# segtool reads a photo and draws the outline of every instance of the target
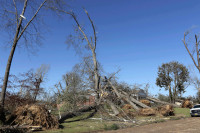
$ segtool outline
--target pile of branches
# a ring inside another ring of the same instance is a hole
[[[192,104],[190,100],[191,99],[187,99],[183,101],[182,104],[182,108],[192,108]]]

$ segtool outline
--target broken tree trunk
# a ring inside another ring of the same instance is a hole
[[[172,105],[174,107],[181,107],[175,104],[170,103],[162,101],[161,101],[158,99],[150,97],[147,97],[148,100],[158,103],[166,105]]]
[[[106,100],[106,101],[110,106],[114,114],[113,115],[115,116],[119,114],[119,112],[117,108],[113,102],[107,99]]]
[[[118,97],[119,98],[121,99],[122,98],[126,101],[137,111],[139,111],[139,108],[131,101],[129,97],[126,96],[121,94],[117,89],[114,85],[113,87],[113,84],[108,80],[109,83],[113,89],[115,93]]]
[[[130,100],[139,106],[143,108],[150,108],[150,107],[140,102],[131,96],[130,95]],[[123,91],[122,93],[123,93],[127,96],[129,95],[127,93]]]

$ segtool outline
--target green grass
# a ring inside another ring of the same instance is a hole
[[[181,116],[190,117],[190,109],[186,108],[174,108],[175,114],[177,116]]]
[[[83,119],[88,117],[91,112],[87,113],[85,113],[82,115],[68,119],[63,123],[61,125],[62,128],[54,130],[48,130],[39,132],[42,133],[80,133],[87,132],[107,130],[115,130],[119,128],[117,124],[114,124],[114,122],[108,122],[99,120],[85,119],[85,120]],[[97,115],[96,113],[95,118],[97,118],[98,114]]]
[[[104,130],[115,130],[119,129],[119,126],[118,125],[114,123],[114,124],[107,126],[105,123],[104,128]]]

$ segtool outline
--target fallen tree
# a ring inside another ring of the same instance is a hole
[[[158,99],[150,97],[147,97],[147,99],[153,102],[165,105],[172,105],[174,107],[181,107],[178,105],[174,104],[162,101],[161,101]]]

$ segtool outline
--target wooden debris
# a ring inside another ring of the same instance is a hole
[[[151,116],[156,114],[156,110],[152,108],[143,108],[145,109],[141,109],[139,114],[143,116]]]
[[[188,99],[187,99],[183,101],[182,104],[182,108],[192,108],[192,104],[190,100]]]
[[[174,114],[173,106],[171,105],[165,105],[163,106],[157,108],[157,109],[160,114],[164,116],[173,116]]]
[[[181,107],[178,105],[174,104],[162,101],[161,101],[158,99],[150,97],[147,97],[147,99],[156,103],[159,103],[165,105],[170,105],[174,107]]]
[[[141,101],[140,99],[140,102],[148,106],[152,106],[151,105],[149,100],[142,99]]]

